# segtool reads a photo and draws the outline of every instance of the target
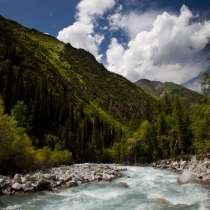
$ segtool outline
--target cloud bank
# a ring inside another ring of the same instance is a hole
[[[164,11],[147,11],[143,12],[137,11],[124,12],[123,6],[119,6],[105,21],[107,25],[102,27],[107,28],[102,33],[96,32],[99,27],[98,22],[99,17],[104,17],[105,13],[112,11],[117,4],[117,0],[81,0],[77,6],[77,10],[75,20],[73,24],[65,28],[58,33],[58,39],[67,43],[71,43],[74,47],[84,49],[90,52],[100,61],[104,54],[106,58],[105,65],[109,70],[122,75],[132,81],[142,78],[147,78],[153,80],[166,81],[170,81],[178,83],[183,83],[197,76],[200,72],[205,71],[207,61],[200,57],[201,52],[209,41],[210,35],[210,21],[198,22],[198,17],[193,14],[187,6],[183,5],[178,14]],[[112,37],[106,51],[105,49],[102,56],[99,52],[99,48],[103,40],[107,38],[107,33],[115,35],[114,31],[125,35],[127,41],[122,41],[119,36]]]
[[[115,21],[111,20],[111,25],[125,30],[129,33],[131,38],[126,46],[120,44],[117,38],[113,38],[106,53],[107,59],[107,68],[111,71],[121,74],[131,80],[134,81],[140,78],[145,78],[162,81],[172,81],[178,83],[182,83],[198,75],[203,70],[203,63],[198,63],[195,58],[206,45],[210,36],[210,21],[206,21],[202,23],[193,21],[194,17],[191,11],[186,6],[182,6],[179,15],[171,14],[167,12],[157,15],[152,25],[150,19],[148,26],[145,22],[146,27],[144,31],[139,26],[139,32],[132,33],[136,30],[135,24],[129,24],[129,18],[122,17],[122,14],[117,14],[118,18],[114,17]]]

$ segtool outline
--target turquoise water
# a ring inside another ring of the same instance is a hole
[[[50,193],[46,192],[28,195],[23,195],[7,197],[0,197],[0,210],[9,210],[13,209],[18,210],[210,210],[210,187],[196,184],[189,184],[180,186],[176,184],[177,175],[171,172],[163,170],[155,169],[148,167],[127,167],[129,171],[123,172],[131,178],[120,178],[111,183],[102,183],[82,185],[79,187],[63,190],[57,193]],[[120,182],[126,182],[129,186],[128,188],[124,188]]]

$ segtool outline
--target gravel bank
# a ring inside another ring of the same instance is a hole
[[[84,183],[97,182],[103,181],[108,183],[114,179],[122,176],[122,171],[127,169],[120,167],[116,165],[96,164],[76,164],[69,166],[64,166],[43,170],[28,174],[16,174],[12,177],[6,176],[0,176],[0,195],[13,195],[17,193],[25,193],[41,191],[45,190],[54,191],[60,188],[67,188],[76,186],[80,185]]]
[[[163,160],[158,161],[153,163],[152,166],[156,168],[172,170],[181,174],[183,174],[178,178],[178,182],[182,184],[190,182],[197,182],[206,183],[210,184],[210,155],[206,155],[205,157],[187,156],[173,159]]]

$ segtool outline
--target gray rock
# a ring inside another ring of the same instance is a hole
[[[22,186],[23,188],[22,184],[18,183],[14,183],[12,186],[12,189],[16,191],[18,191],[22,190]]]
[[[5,177],[0,175],[0,194],[7,194],[9,195],[20,191],[25,192],[29,192],[55,189],[58,187],[72,187],[77,186],[81,184],[89,182],[110,181],[115,178],[121,176],[121,171],[125,170],[125,168],[120,168],[114,165],[94,164],[77,164],[70,166],[63,166],[40,171],[30,174],[21,175],[16,173],[13,178],[9,177]],[[123,185],[126,187],[126,184]]]
[[[16,183],[21,183],[21,175],[19,174],[15,174],[13,178],[13,182]]]
[[[112,176],[111,176],[108,174],[103,174],[102,180],[105,181],[112,181]]]
[[[186,184],[192,182],[194,182],[196,179],[195,175],[191,172],[189,171],[185,171],[184,173],[179,176],[177,180],[178,184]]]
[[[27,182],[27,181],[26,177],[21,177],[21,183],[23,184]]]
[[[124,188],[129,188],[129,185],[125,182],[121,182],[118,184]]]
[[[24,193],[25,192],[33,192],[34,191],[34,187],[33,187],[31,182],[30,181],[26,182],[26,183],[22,185]]]
[[[68,181],[66,184],[67,187],[73,187],[78,186],[78,182],[72,181]]]
[[[2,190],[2,194],[5,195],[12,195],[13,194],[11,188],[9,186],[9,188]]]

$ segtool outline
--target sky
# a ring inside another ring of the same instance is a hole
[[[63,42],[68,43],[77,48],[82,48],[88,51],[94,55],[98,61],[104,64],[108,70],[122,75],[132,81],[144,78],[152,80],[167,81],[175,82],[181,84],[191,80],[196,77],[202,72],[207,70],[210,65],[207,59],[207,53],[206,46],[210,41],[210,0],[104,0],[22,0],[0,0],[0,14],[16,21],[28,27],[37,29],[56,37]]]

